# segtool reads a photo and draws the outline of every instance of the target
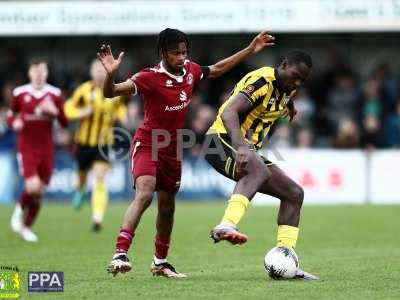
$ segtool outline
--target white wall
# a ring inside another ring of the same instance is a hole
[[[370,178],[370,202],[375,204],[390,203],[400,203],[400,151],[379,151],[371,156],[369,172]]]
[[[267,156],[280,167],[294,180],[304,188],[305,194],[304,204],[360,204],[364,203],[385,204],[400,203],[400,197],[398,191],[400,184],[400,151],[376,151],[369,155],[362,151],[308,150],[287,150],[278,152],[284,160],[278,160],[272,155]],[[276,203],[278,202],[270,197],[258,194],[252,203],[263,205]]]

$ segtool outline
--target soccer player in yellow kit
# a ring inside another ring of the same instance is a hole
[[[277,247],[294,248],[298,237],[300,212],[302,205],[304,193],[302,188],[287,176],[275,165],[256,152],[262,146],[263,142],[275,121],[282,115],[292,97],[300,86],[309,76],[312,66],[312,59],[308,54],[301,51],[293,51],[286,55],[277,68],[264,67],[251,72],[246,75],[238,82],[229,98],[220,108],[216,119],[207,134],[211,142],[209,147],[218,149],[222,151],[209,151],[204,158],[221,174],[237,182],[221,222],[211,232],[211,238],[216,242],[226,240],[233,244],[244,244],[247,240],[247,236],[239,232],[236,227],[246,211],[250,201],[257,192],[263,193],[279,198],[281,202],[278,217],[278,228]],[[316,277],[301,270],[298,270],[297,278],[316,279]]]
[[[112,99],[108,99],[104,97],[102,89],[106,74],[100,62],[97,59],[92,62],[90,69],[91,80],[80,85],[74,92],[71,98],[64,105],[66,116],[71,120],[79,120],[79,127],[75,136],[75,141],[77,145],[76,157],[78,164],[78,186],[73,201],[74,208],[79,209],[82,205],[84,201],[87,175],[91,168],[94,172],[94,182],[91,196],[93,223],[93,231],[100,231],[108,200],[108,191],[105,182],[105,177],[110,167],[108,156],[108,148],[113,142],[113,135],[112,128],[117,118],[122,124],[126,124],[127,114],[127,110],[124,102],[124,98],[118,97]]]

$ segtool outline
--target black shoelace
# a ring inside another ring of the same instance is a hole
[[[156,264],[156,266],[163,266],[163,267],[168,269],[175,273],[177,273],[176,269],[169,263],[168,262],[164,262],[166,263]]]
[[[129,262],[129,258],[125,255],[122,254],[118,256],[115,258],[121,260],[125,262]]]

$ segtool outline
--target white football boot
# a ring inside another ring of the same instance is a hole
[[[118,273],[124,273],[129,272],[132,268],[131,264],[128,257],[126,253],[116,253],[113,257],[107,268],[107,272],[111,274],[115,277]]]
[[[170,278],[185,278],[188,276],[185,274],[181,273],[176,270],[174,266],[167,262],[156,264],[153,259],[153,261],[151,265],[150,270],[154,277],[155,276],[160,276]]]
[[[26,241],[29,242],[38,242],[38,238],[36,234],[31,230],[31,228],[23,226],[20,232],[21,237]]]

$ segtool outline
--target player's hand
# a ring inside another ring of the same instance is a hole
[[[298,112],[294,105],[292,101],[290,101],[286,107],[284,109],[282,115],[285,118],[289,118],[290,123],[291,122],[297,114]]]
[[[93,112],[93,108],[90,106],[86,106],[80,109],[80,118],[84,119],[85,118],[89,117]]]
[[[38,106],[38,109],[40,113],[46,115],[54,117],[58,115],[59,111],[57,107],[53,101],[49,100],[45,99],[47,100],[43,100]]]
[[[14,119],[14,121],[12,123],[12,127],[14,131],[18,131],[20,130],[24,127],[24,123],[22,119],[18,117],[19,118]]]
[[[271,32],[267,30],[266,30],[257,35],[249,45],[248,47],[251,51],[252,53],[256,53],[260,51],[266,47],[269,47],[274,45],[275,37],[269,34]]]
[[[247,145],[241,145],[243,146],[239,146],[239,147],[236,154],[236,170],[239,174],[245,168],[253,152],[249,149]]]
[[[100,49],[100,52],[97,53],[97,56],[100,61],[108,74],[113,76],[118,69],[124,55],[124,51],[120,53],[117,59],[114,59],[111,49],[111,48],[108,44],[107,46],[103,44]]]

